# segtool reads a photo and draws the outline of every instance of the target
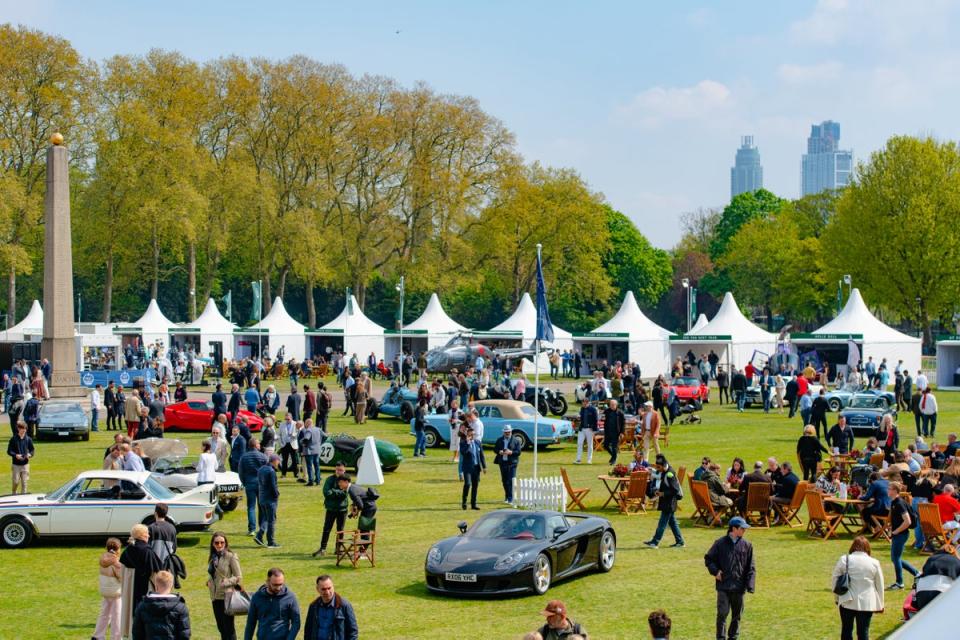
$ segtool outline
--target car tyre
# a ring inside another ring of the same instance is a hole
[[[544,595],[550,587],[552,579],[552,569],[549,558],[546,554],[541,553],[536,558],[533,565],[531,586],[534,592],[538,595]]]
[[[426,427],[424,433],[425,439],[425,443],[426,447],[433,448],[441,446],[441,442],[440,438],[439,433],[435,428],[431,427]]]
[[[403,401],[400,406],[400,417],[405,423],[409,423],[414,417],[414,408],[413,404],[409,401]]]
[[[519,443],[521,450],[523,450],[531,447],[531,442],[525,433],[521,431],[513,432],[513,439]]]
[[[33,528],[25,519],[18,517],[13,517],[4,521],[0,527],[0,539],[5,547],[12,548],[23,548],[29,545],[33,538]]]
[[[220,501],[220,506],[222,510],[226,512],[233,511],[236,509],[239,503],[239,498],[230,498],[228,499],[224,499]]]
[[[837,398],[831,398],[828,403],[831,411],[836,412],[840,411],[842,407],[841,401]]]
[[[608,572],[612,569],[615,563],[616,555],[616,538],[611,530],[606,530],[601,536],[598,561],[598,570],[603,573]]]
[[[81,437],[82,441],[89,441],[90,439],[90,431],[85,431],[87,432],[83,433]]]

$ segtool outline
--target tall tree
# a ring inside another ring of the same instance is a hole
[[[716,261],[726,250],[727,245],[739,229],[746,223],[755,218],[768,217],[783,206],[785,201],[765,189],[761,189],[753,192],[746,192],[736,195],[724,209],[714,228],[709,247],[710,258]]]
[[[609,235],[609,251],[604,253],[602,261],[611,281],[618,290],[618,297],[622,298],[628,291],[633,291],[640,304],[655,306],[670,287],[672,279],[672,270],[671,259],[667,252],[653,247],[647,239],[625,215],[605,205],[606,224]]]

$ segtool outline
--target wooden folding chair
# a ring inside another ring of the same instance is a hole
[[[834,513],[828,512],[825,507],[823,495],[816,491],[808,491],[805,497],[809,517],[807,531],[811,537],[821,537],[825,540],[836,536],[836,530],[843,520],[843,515]]]
[[[882,465],[884,458],[884,453],[879,452],[871,455],[869,460],[869,464],[879,469]]]
[[[636,425],[627,425],[621,436],[619,444],[619,450],[633,450],[634,446],[634,438],[637,430]]]
[[[677,472],[678,482],[682,485],[686,478],[687,470],[685,465],[678,466]]]
[[[689,482],[694,504],[696,510],[692,517],[694,526],[704,526],[708,527],[719,526],[723,523],[717,514],[710,500],[709,490],[705,481],[696,481],[691,478]]]
[[[375,566],[375,551],[376,531],[367,531],[351,530],[349,531],[337,531],[336,536],[335,552],[336,556],[336,565],[339,566],[343,560],[349,561],[353,567],[357,569],[361,559],[366,559],[370,562],[371,566]]]
[[[669,434],[670,426],[667,424],[662,424],[659,431],[659,439],[663,444],[664,449],[669,446]]]
[[[765,482],[753,482],[748,485],[747,499],[744,511],[744,517],[748,523],[754,526],[766,528],[770,527],[770,494],[771,488],[769,484]]]
[[[586,511],[586,508],[583,503],[583,498],[590,492],[590,488],[573,488],[570,481],[569,477],[565,468],[561,467],[560,470],[561,474],[569,499],[566,508],[571,509],[575,505],[582,511]]]
[[[617,501],[621,513],[630,515],[642,512],[645,513],[646,492],[649,479],[649,473],[643,471],[631,473],[626,491],[619,491],[617,494]]]
[[[790,527],[798,526],[802,526],[802,521],[799,516],[799,513],[802,508],[809,485],[808,481],[800,481],[797,485],[791,502],[790,504],[772,503],[780,519],[780,522]],[[749,488],[752,488],[752,483]]]
[[[919,503],[917,507],[922,532],[925,539],[925,543],[921,553],[932,553],[932,550],[949,544],[949,537],[944,529],[940,517],[940,513],[938,505],[931,503]]]
[[[870,514],[871,521],[870,528],[872,533],[871,538],[876,539],[882,538],[889,542],[891,540],[890,527],[890,515],[882,515]]]

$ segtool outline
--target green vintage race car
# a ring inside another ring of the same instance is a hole
[[[326,437],[320,448],[319,459],[322,466],[333,467],[339,462],[343,462],[348,468],[358,469],[360,457],[363,451],[364,441],[348,434],[343,433]],[[388,441],[376,439],[375,443],[383,472],[391,472],[397,469],[403,460],[402,450],[396,445]]]

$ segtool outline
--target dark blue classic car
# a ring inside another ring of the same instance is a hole
[[[417,402],[417,391],[392,384],[390,388],[386,391],[381,401],[377,403],[372,399],[368,403],[367,416],[375,418],[382,415],[399,417],[405,422],[412,420]]]
[[[897,413],[886,396],[869,393],[857,393],[852,396],[849,403],[840,413],[851,427],[856,435],[876,436],[879,431],[880,424],[884,415],[892,415],[895,421],[897,417]]]

